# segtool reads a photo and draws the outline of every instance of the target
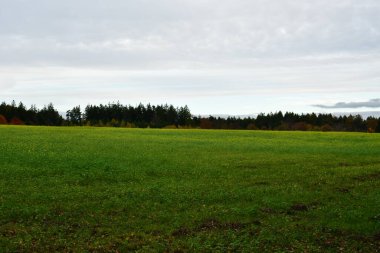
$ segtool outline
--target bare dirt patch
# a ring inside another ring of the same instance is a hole
[[[260,208],[260,211],[267,214],[274,214],[277,212],[273,209],[268,207],[262,207],[264,208]]]
[[[177,229],[178,230],[173,231],[172,236],[179,237],[183,236],[187,236],[193,233],[192,232],[189,228],[183,227],[181,227]]]
[[[350,193],[350,189],[346,188],[336,188],[337,191],[341,193],[347,193],[345,194]]]
[[[304,212],[309,210],[309,207],[307,205],[303,204],[295,204],[290,207],[290,211],[300,212]]]
[[[197,232],[203,232],[215,230],[230,230],[239,231],[245,228],[247,225],[246,223],[234,222],[220,222],[219,220],[212,218],[213,219],[208,219],[203,221],[200,225],[192,229],[185,227],[181,227],[174,231],[173,230],[172,236],[178,237],[191,235]],[[257,225],[261,224],[261,222],[257,221],[251,223]]]
[[[205,220],[198,228],[199,231],[204,231],[216,229],[229,230],[233,230],[237,231],[242,229],[247,225],[239,222],[231,222],[223,223],[215,219],[207,219],[209,220]]]
[[[369,173],[371,174],[362,175],[354,177],[357,181],[363,182],[368,181],[380,180],[380,170],[379,172]]]

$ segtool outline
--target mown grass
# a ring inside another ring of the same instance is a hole
[[[285,251],[304,252],[380,252],[380,134],[338,133],[184,130],[159,130],[145,129],[22,127],[0,126],[0,252],[72,252],[101,252],[108,251],[167,252],[196,251],[281,252]]]

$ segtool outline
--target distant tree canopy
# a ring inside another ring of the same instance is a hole
[[[81,106],[77,106],[72,109],[73,110],[68,110],[66,113],[66,118],[67,122],[68,122],[73,125],[82,125],[82,115],[80,107]]]
[[[153,105],[149,104],[145,105],[141,104],[134,106],[117,103],[111,103],[104,105],[87,105],[83,112],[80,106],[76,106],[66,112],[66,119],[63,118],[51,103],[41,109],[37,109],[33,104],[28,110],[21,101],[18,105],[13,101],[10,105],[4,102],[0,104],[0,124],[63,126],[95,126],[157,128],[191,128],[214,129],[283,130],[314,131],[337,131],[380,132],[380,118],[371,117],[364,119],[359,115],[340,116],[338,117],[331,114],[297,114],[290,112],[284,113],[280,112],[265,114],[259,114],[256,118],[250,117],[243,118],[231,117],[226,118],[210,116],[206,117],[196,116],[192,115],[187,106],[179,107],[175,107],[172,105]]]
[[[17,106],[14,100],[11,104],[7,104],[4,102],[0,104],[0,120],[2,122],[8,122],[11,124],[15,124],[19,125],[23,124],[30,125],[36,125],[59,126],[64,123],[64,119],[60,115],[54,107],[52,103],[51,103],[39,110],[33,104],[28,110],[21,101]]]
[[[80,119],[83,119],[83,123],[94,126],[103,126],[105,125],[119,127],[132,126],[146,128],[144,127],[161,128],[169,125],[173,125],[177,127],[191,125],[192,123],[192,116],[188,107],[187,106],[176,108],[172,105],[144,105],[140,103],[138,106],[134,107],[130,105],[123,105],[119,103],[110,103],[107,105],[88,105],[82,114],[79,106],[75,107],[67,112],[67,120],[74,125],[78,125],[82,124]]]

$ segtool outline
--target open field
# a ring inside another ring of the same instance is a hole
[[[130,251],[150,252],[163,251],[208,251],[279,252],[283,251],[308,252],[380,252],[380,134],[290,132],[124,129],[108,128],[22,127],[0,126],[0,252],[29,251],[45,252],[60,251],[117,251],[121,252]]]

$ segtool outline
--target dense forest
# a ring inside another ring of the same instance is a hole
[[[0,104],[0,124],[25,125],[68,126],[94,126],[151,128],[191,128],[214,129],[282,130],[317,131],[345,131],[368,132],[380,132],[380,118],[371,117],[364,119],[359,115],[340,116],[338,117],[331,114],[297,114],[289,112],[284,113],[280,112],[265,114],[259,114],[256,118],[250,117],[245,118],[231,117],[226,118],[209,116],[210,117],[204,117],[192,115],[188,107],[175,107],[172,105],[146,105],[140,104],[136,106],[127,105],[123,105],[119,103],[111,103],[104,105],[88,105],[82,110],[79,105],[66,112],[66,118],[63,118],[51,103],[41,109],[32,106],[28,108],[21,102],[17,105],[14,100],[10,105],[5,102]]]

